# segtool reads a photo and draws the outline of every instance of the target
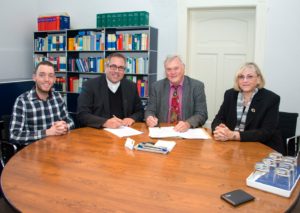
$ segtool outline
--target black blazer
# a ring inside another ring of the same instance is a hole
[[[82,90],[78,98],[77,113],[77,117],[79,122],[81,126],[87,126],[97,128],[101,128],[104,123],[111,117],[110,112],[109,100],[108,87],[106,79],[106,75],[102,75],[102,76],[88,80],[83,85]],[[142,121],[144,112],[141,101],[140,97],[139,97],[136,85],[133,82],[123,78],[121,81],[120,85],[122,93],[124,116],[134,119],[136,121]]]
[[[254,96],[248,111],[246,121],[245,128],[244,132],[240,132],[241,141],[256,141],[261,142],[282,153],[284,152],[284,147],[278,127],[279,117],[279,111],[280,97],[276,94],[268,90],[263,88],[258,90],[257,94]],[[230,130],[234,130],[237,122],[237,114],[236,109],[238,92],[233,89],[228,89],[225,93],[223,102],[220,108],[218,113],[215,117],[212,123],[212,130],[214,131],[216,127],[221,123],[224,123]]]

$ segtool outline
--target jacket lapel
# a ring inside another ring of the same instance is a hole
[[[162,90],[158,90],[163,92],[161,97],[162,103],[162,109],[161,114],[163,118],[163,120],[167,122],[168,121],[169,107],[169,100],[170,86],[169,81],[168,79],[164,79],[166,80],[164,81]]]
[[[106,75],[103,75],[103,76],[100,81],[100,93],[102,93],[104,102],[104,111],[108,113],[109,116],[110,112],[109,100],[108,93],[108,87],[106,79]]]
[[[245,127],[246,127],[250,124],[254,117],[255,117],[257,108],[259,108],[259,106],[262,100],[261,91],[262,90],[258,90],[257,94],[254,96],[248,111],[247,116],[246,123]]]
[[[121,90],[122,94],[121,93],[122,97],[123,109],[124,117],[128,117],[127,113],[128,109],[128,99],[127,94],[131,92],[134,92],[132,91],[126,91],[127,87],[126,89],[123,82],[124,80],[123,78],[120,83]]]
[[[189,117],[186,115],[190,114],[189,109],[191,109],[192,108],[187,106],[190,105],[192,100],[191,95],[191,88],[189,84],[188,78],[184,76],[183,86],[182,91],[183,91],[182,96],[182,107],[181,111],[182,115],[181,114],[182,120],[185,120]]]

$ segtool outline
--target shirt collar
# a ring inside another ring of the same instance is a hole
[[[30,90],[29,97],[31,100],[42,100],[38,95],[36,91],[36,86],[35,86]],[[48,97],[47,99],[51,98],[52,97],[52,93],[53,89],[51,87],[51,91],[50,89]]]
[[[182,87],[183,85],[184,79],[184,77],[178,85],[177,84],[178,87]],[[172,87],[175,87],[174,83],[173,85],[169,80],[170,88]]]
[[[120,85],[120,81],[116,83],[112,83],[106,76],[106,79],[108,87],[111,91],[111,92],[116,93],[116,92],[118,89]]]

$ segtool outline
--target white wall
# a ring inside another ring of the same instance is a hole
[[[0,62],[5,63],[5,69],[0,69],[0,80],[12,78],[27,77],[31,78],[32,68],[32,46],[33,32],[37,30],[36,20],[39,15],[47,13],[60,12],[66,12],[70,15],[71,21],[71,28],[96,28],[96,14],[100,13],[134,11],[148,11],[150,14],[150,25],[154,27],[158,28],[159,41],[158,46],[158,79],[164,78],[163,61],[167,54],[175,53],[177,39],[176,35],[177,29],[177,22],[176,15],[177,5],[175,1],[171,0],[127,0],[123,1],[117,0],[88,0],[84,1],[80,0],[56,0],[46,1],[30,0],[24,1],[10,0],[0,0],[0,20],[5,20],[4,28],[2,27],[5,33],[1,33],[0,46]],[[15,62],[17,57],[18,64]]]
[[[267,87],[281,96],[280,111],[297,112],[300,114],[300,68],[299,64],[300,58],[300,26],[299,22],[300,18],[300,0],[288,0],[284,1],[280,0],[270,0],[268,3],[267,24],[265,56],[264,71],[263,69],[266,79],[266,89]],[[300,134],[300,120],[298,116],[297,134]]]
[[[33,31],[35,27],[36,22],[37,0],[24,1],[12,0],[0,0],[0,18],[1,22],[0,43],[0,62],[1,66],[0,71],[0,82],[7,79],[26,78],[31,78],[32,71],[33,67],[32,53],[33,49]]]

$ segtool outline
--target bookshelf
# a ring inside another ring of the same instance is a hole
[[[76,112],[77,98],[82,86],[82,83],[87,80],[98,76],[104,73],[104,64],[106,59],[111,53],[120,52],[124,54],[127,59],[125,77],[131,80],[137,84],[138,90],[144,106],[146,106],[148,98],[148,94],[150,86],[157,78],[157,66],[158,30],[150,26],[136,26],[132,27],[117,27],[97,28],[75,29],[56,31],[42,31],[34,32],[34,52],[33,56],[35,65],[42,60],[49,60],[53,62],[57,69],[56,73],[57,77],[57,81],[55,85],[55,89],[60,91],[65,95],[69,111]]]

